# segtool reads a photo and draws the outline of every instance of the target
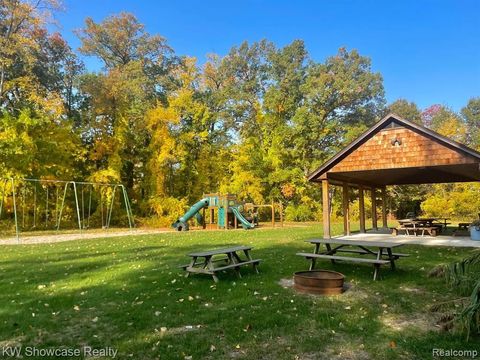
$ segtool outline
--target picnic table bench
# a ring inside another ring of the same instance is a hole
[[[468,229],[470,225],[470,223],[462,222],[460,223],[458,223],[458,229],[461,230],[468,230]]]
[[[258,265],[261,261],[261,259],[252,259],[249,251],[253,248],[249,246],[236,246],[234,247],[217,249],[187,254],[192,258],[189,264],[179,266],[184,270],[187,271],[186,278],[192,273],[208,274],[212,276],[214,281],[218,283],[217,273],[224,270],[233,269],[239,278],[241,278],[240,269],[241,266],[252,265],[257,274],[258,272]],[[213,263],[224,263],[219,266],[215,267]],[[221,254],[222,258],[214,258],[214,257]],[[244,257],[243,260],[241,254],[243,253]]]
[[[313,270],[317,259],[329,259],[333,264],[337,261],[343,261],[347,262],[372,264],[374,268],[373,280],[377,280],[381,264],[382,265],[390,264],[392,270],[395,270],[395,260],[410,255],[401,253],[395,253],[391,250],[404,244],[388,242],[370,241],[363,241],[340,239],[312,239],[306,241],[315,245],[314,253],[307,253],[301,252],[296,254],[302,256],[311,261],[309,270]],[[337,253],[348,253],[360,255],[362,257],[354,256],[338,256]],[[325,245],[326,250],[320,252],[320,245]],[[362,256],[369,255],[374,256],[374,258],[367,258]]]

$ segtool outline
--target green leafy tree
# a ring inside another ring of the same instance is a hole
[[[417,105],[413,102],[409,102],[408,100],[403,99],[399,99],[388,105],[387,110],[386,108],[386,113],[394,113],[398,115],[407,120],[420,124],[422,124],[422,114],[420,110]]]
[[[465,121],[467,127],[466,140],[468,144],[476,150],[480,150],[480,97],[470,99],[468,103],[461,111],[462,116]]]
[[[350,52],[342,48],[336,56],[328,58],[324,64],[314,64],[309,67],[305,84],[301,87],[304,94],[303,105],[298,108],[293,119],[293,136],[294,140],[296,165],[302,169],[305,175],[318,166],[337,151],[341,145],[351,139],[346,139],[347,134],[354,135],[347,129],[351,127],[356,128],[355,133],[361,132],[374,123],[384,103],[384,93],[381,74],[372,72],[370,59],[362,56],[354,49]]]

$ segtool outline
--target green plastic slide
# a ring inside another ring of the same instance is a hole
[[[196,214],[203,208],[208,206],[209,204],[209,200],[208,198],[204,198],[196,203],[181,217],[174,223],[173,222],[172,227],[179,231],[187,231],[189,230],[188,221],[190,219]]]
[[[240,212],[237,207],[231,207],[232,211],[235,216],[241,223],[243,228],[246,229],[252,229],[254,228],[254,224],[250,223]]]

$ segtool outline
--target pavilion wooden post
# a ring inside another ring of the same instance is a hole
[[[361,233],[365,233],[366,232],[365,225],[365,213],[364,194],[364,190],[363,186],[359,186],[359,213],[360,227],[360,231]]]
[[[344,228],[344,235],[350,235],[350,231],[349,204],[349,187],[348,183],[344,183],[343,186],[343,208]]]
[[[323,216],[323,237],[327,239],[331,239],[330,224],[330,204],[329,189],[329,185],[328,180],[324,179],[326,180],[322,180],[322,194]]]
[[[382,187],[382,193],[381,191],[382,199],[382,224],[383,228],[388,228],[387,217],[387,204],[386,197],[387,199],[386,192],[386,187]]]
[[[378,230],[377,221],[377,215],[376,196],[376,188],[374,187],[372,187],[371,192],[371,200],[372,220],[372,226],[373,230]]]

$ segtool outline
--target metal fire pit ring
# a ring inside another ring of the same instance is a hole
[[[310,271],[300,271],[294,273],[294,287],[298,292],[313,294],[332,295],[344,293],[344,275],[335,271],[323,270],[312,270]]]

